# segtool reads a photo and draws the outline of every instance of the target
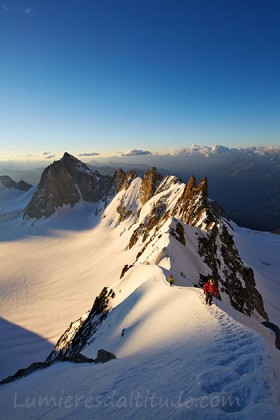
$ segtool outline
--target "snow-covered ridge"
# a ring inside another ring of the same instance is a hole
[[[111,310],[88,339],[83,351],[84,355],[90,358],[95,356],[97,348],[105,348],[117,355],[117,360],[101,366],[92,364],[78,365],[55,363],[50,367],[2,389],[3,402],[0,411],[4,415],[10,414],[15,391],[17,396],[17,408],[13,407],[13,419],[25,415],[19,406],[24,407],[31,388],[34,403],[28,409],[28,416],[78,416],[85,419],[91,412],[100,418],[115,418],[116,414],[134,418],[145,410],[145,417],[214,419],[219,418],[277,418],[279,414],[276,383],[265,343],[260,335],[225,313],[226,305],[205,307],[203,293],[199,289],[190,287],[178,287],[170,288],[166,280],[168,273],[157,266],[139,264],[128,272],[123,278],[112,287],[111,298]],[[40,396],[52,396],[55,400],[62,396],[61,389],[68,395],[80,397],[79,403],[70,404],[66,407],[62,397],[61,404],[39,404]],[[84,400],[90,396],[91,400],[86,404]]]
[[[55,209],[66,204],[73,206],[81,200],[96,202],[102,200],[109,209],[104,214],[105,219],[110,213],[109,223],[113,222],[114,226],[121,224],[124,231],[131,232],[127,237],[129,250],[142,242],[142,249],[138,252],[136,260],[151,248],[150,244],[159,239],[162,234],[160,230],[169,221],[176,220],[176,227],[169,228],[171,233],[186,247],[186,240],[184,232],[184,226],[190,226],[199,228],[201,232],[196,251],[209,268],[207,275],[214,276],[221,284],[221,292],[229,296],[232,305],[237,309],[249,315],[253,314],[267,320],[268,316],[264,307],[262,297],[256,288],[254,274],[251,268],[244,265],[235,246],[230,223],[215,205],[208,198],[208,181],[206,177],[197,184],[195,178],[191,177],[187,184],[182,183],[177,177],[162,177],[154,167],[146,173],[143,180],[138,179],[133,176],[128,176],[121,170],[117,171],[114,177],[103,177],[93,173],[81,162],[66,152],[62,159],[46,169],[42,176],[38,189],[26,210],[25,217],[42,215],[47,216],[53,213]],[[205,273],[198,273],[200,285],[205,281]],[[159,255],[164,254],[164,258],[168,258],[165,247],[158,251]],[[156,256],[155,250],[150,250],[148,254]],[[155,261],[161,260],[157,255]],[[184,272],[183,267],[179,272]]]
[[[244,232],[236,227],[208,197],[207,178],[198,183],[192,177],[187,185],[174,177],[160,178],[154,169],[149,172],[145,182],[131,173],[118,172],[105,201],[89,202],[84,199],[77,179],[67,169],[67,174],[79,190],[79,201],[75,204],[57,208],[51,217],[41,219],[33,225],[16,218],[18,232],[13,232],[13,239],[9,239],[9,230],[5,231],[5,250],[0,246],[1,263],[5,270],[5,278],[0,275],[1,303],[4,317],[37,333],[44,337],[52,337],[53,344],[60,338],[53,351],[49,351],[48,363],[67,358],[74,351],[93,358],[100,347],[116,353],[118,360],[110,363],[111,368],[92,366],[86,368],[101,382],[95,387],[94,396],[114,388],[128,396],[128,388],[149,385],[167,397],[169,388],[162,385],[154,367],[168,369],[174,393],[185,386],[193,404],[190,412],[181,404],[173,411],[150,410],[148,415],[185,416],[190,413],[201,418],[206,414],[198,408],[199,398],[220,398],[227,393],[233,395],[235,403],[224,410],[220,403],[211,414],[217,418],[232,414],[245,417],[255,413],[254,404],[262,414],[273,417],[277,411],[272,367],[267,352],[274,358],[275,334],[260,323],[268,316],[277,325],[279,318],[279,309],[266,287],[266,281],[275,282],[272,293],[279,295],[277,266],[280,270],[279,254],[268,253],[262,263],[256,261]],[[26,395],[23,384],[28,387],[53,374],[57,383],[61,385],[59,374],[68,376],[67,391],[75,393],[89,379],[86,369],[58,363],[17,383],[22,395]],[[222,301],[217,301],[219,308],[205,308],[200,288],[207,276],[214,276],[218,281]],[[131,381],[125,372],[140,372],[146,362],[148,367],[144,379]],[[170,288],[165,281],[171,272],[175,278],[175,288]],[[262,255],[272,242],[270,234],[267,244],[263,244]],[[103,408],[102,415],[108,418],[114,413]],[[103,304],[95,306],[94,301],[96,295]],[[227,348],[233,353],[233,357],[225,357]],[[120,410],[120,414],[137,414],[131,411]],[[59,416],[58,411],[49,410],[52,416]],[[9,334],[5,334],[3,342],[5,348]],[[51,392],[46,381],[44,392]],[[74,371],[83,379],[77,381]],[[6,403],[4,413],[10,413]],[[20,234],[19,241],[15,240],[16,233]],[[20,368],[31,362],[22,362]],[[198,362],[191,357],[194,352]],[[26,360],[17,355],[16,360]],[[235,399],[240,397],[240,406]],[[212,365],[206,365],[204,358]],[[37,321],[32,316],[35,312]]]

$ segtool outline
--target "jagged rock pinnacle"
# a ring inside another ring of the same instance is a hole
[[[144,176],[140,190],[140,199],[142,204],[144,205],[154,194],[159,185],[163,178],[163,176],[158,172],[157,171],[155,167],[153,167],[153,168],[147,171]]]

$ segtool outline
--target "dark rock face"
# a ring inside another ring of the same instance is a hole
[[[234,308],[250,317],[255,310],[263,319],[268,319],[263,303],[262,297],[256,288],[253,270],[245,266],[239,255],[232,236],[228,231],[231,227],[226,215],[218,204],[208,200],[208,183],[207,178],[203,178],[196,187],[196,179],[192,176],[177,200],[171,207],[166,205],[168,201],[168,192],[160,195],[150,212],[132,234],[129,244],[129,248],[133,247],[140,238],[145,243],[143,248],[137,256],[136,260],[141,256],[149,244],[148,238],[153,230],[152,238],[156,235],[158,230],[169,218],[173,219],[169,233],[186,246],[186,240],[184,230],[184,224],[202,229],[198,241],[198,251],[202,259],[208,266],[210,270],[210,275],[219,280],[221,292],[227,293]],[[153,192],[157,194],[167,180],[163,180],[159,189]]]
[[[201,180],[197,187],[196,184],[196,179],[192,176],[189,181],[185,188],[183,193],[179,199],[176,206],[173,211],[173,216],[181,219],[185,223],[191,226],[199,226],[199,223],[203,218],[205,223],[210,225],[214,219],[212,213],[210,212],[208,200],[208,181],[206,177]]]
[[[114,175],[114,178],[116,187],[116,191],[119,192],[121,191],[125,182],[126,178],[126,173],[121,169],[117,169]]]
[[[116,192],[120,192],[122,189],[127,190],[131,184],[131,183],[137,176],[135,172],[131,171],[129,171],[126,173],[121,169],[119,169],[115,172],[114,177],[114,183],[116,187]]]
[[[0,380],[0,385],[15,381],[16,380],[24,377],[29,375],[35,371],[43,369],[47,367],[47,365],[43,362],[34,362],[36,363],[32,363],[29,367],[18,370],[15,374],[6,378],[1,381]]]
[[[98,358],[94,359],[94,363],[104,363],[109,361],[110,360],[116,359],[116,356],[112,353],[103,349],[99,349],[101,350],[98,350],[97,357]]]
[[[18,187],[19,190],[27,192],[25,191],[28,191],[31,187],[32,189],[32,185],[28,183],[26,183],[26,182],[22,180],[17,183]]]
[[[15,374],[4,379],[0,381],[0,385],[3,385],[25,377],[31,374],[36,371],[44,369],[50,366],[54,363],[58,361],[64,362],[81,363],[94,363],[96,364],[101,363],[105,363],[109,361],[118,358],[114,354],[110,352],[103,349],[99,349],[97,355],[96,359],[88,358],[84,355],[80,353],[73,353],[66,355],[62,358],[57,357],[57,358],[51,360],[51,361],[47,360],[44,362],[38,362],[32,363],[29,367],[18,370]]]
[[[88,202],[96,202],[100,200],[107,202],[127,181],[127,175],[121,170],[117,171],[114,177],[100,175],[97,171],[93,172],[83,163],[66,152],[62,159],[55,162],[44,170],[37,190],[28,206],[24,214],[24,218],[34,218],[49,217],[55,212],[57,208],[67,205],[73,206],[82,199]]]
[[[146,217],[143,223],[141,223],[137,229],[135,229],[130,239],[129,246],[129,250],[133,247],[140,237],[142,237],[142,241],[145,242],[148,236],[150,231],[154,228],[159,229],[163,221],[166,220],[167,215],[166,210],[166,206],[162,200],[159,200],[155,207],[152,210],[148,217]]]
[[[161,174],[157,172],[156,168],[153,167],[151,170],[147,171],[142,182],[140,190],[140,199],[143,206],[154,194],[159,185],[163,178]]]
[[[87,357],[80,353],[75,353],[70,356],[67,358],[63,360],[65,361],[69,361],[75,363],[92,363],[95,361],[92,359]]]
[[[119,214],[119,223],[120,223],[127,219],[133,215],[133,213],[131,209],[127,209],[123,203],[122,203],[117,207],[117,211]]]
[[[179,198],[176,203],[173,203],[173,210],[167,207],[166,202],[168,199],[168,190],[165,195],[162,195],[159,199],[146,219],[134,231],[130,239],[129,248],[132,248],[141,236],[143,243],[147,238],[150,231],[154,228],[159,229],[162,225],[169,217],[173,217],[175,219],[179,219],[183,222],[192,226],[196,226],[203,217],[204,223],[208,223],[210,227],[215,218],[210,209],[208,203],[208,185],[207,178],[204,178],[196,188],[196,182],[194,177],[191,177],[182,194]],[[166,187],[170,186],[170,182],[180,184],[178,179],[171,180],[168,176],[163,182],[161,177],[156,176],[158,189],[149,189],[147,186],[145,197],[149,197],[148,191],[153,192],[152,197],[155,193],[164,192]],[[154,168],[148,172],[148,180],[147,185],[150,185],[153,174],[158,174]],[[175,237],[184,243],[183,232],[181,227],[181,232],[177,231]],[[141,188],[143,192],[143,180]],[[180,229],[179,225],[175,230]],[[159,187],[160,181],[162,183]]]
[[[184,228],[182,224],[179,222],[177,222],[176,225],[176,229],[171,228],[170,233],[176,239],[183,245],[185,246],[186,244],[185,236],[184,232]]]
[[[24,213],[24,217],[33,218],[49,217],[55,212],[57,208],[70,204],[72,208],[80,199],[80,194],[65,166],[62,161],[58,161],[44,170],[37,190],[33,196]]]
[[[133,265],[130,265],[126,264],[123,268],[121,272],[120,279],[122,278],[129,269],[133,267]]]
[[[81,352],[86,345],[93,337],[98,327],[107,316],[110,309],[110,300],[114,298],[114,292],[106,288],[105,287],[95,300],[92,308],[88,315],[85,319],[82,318],[70,324],[69,328],[65,332],[60,338],[53,350],[47,358],[46,363],[52,362],[55,360],[67,360],[73,355]]]
[[[137,178],[137,174],[133,171],[128,171],[126,174],[125,180],[123,186],[124,189],[127,190],[131,184],[133,180]]]
[[[0,176],[0,181],[6,188],[13,189],[17,189],[25,192],[29,190],[32,186],[33,185],[29,184],[22,180],[17,183],[14,181],[8,176]]]
[[[113,185],[113,178],[108,176],[104,176],[100,175],[98,171],[93,172],[83,163],[74,157],[66,153],[65,153],[62,159],[54,164],[58,163],[58,168],[64,168],[69,175],[72,182],[80,194],[79,194],[85,201],[92,202],[96,202],[102,199],[106,195],[108,194]]]
[[[256,310],[264,319],[269,319],[265,311],[262,297],[256,288],[253,270],[249,267],[244,266],[237,249],[234,243],[233,238],[228,231],[227,227],[223,225],[220,232],[216,225],[205,237],[199,238],[199,252],[204,262],[208,265],[212,272],[212,276],[220,281],[221,291],[227,293],[230,299],[232,306],[237,310],[249,316]],[[216,255],[220,255],[220,260]]]

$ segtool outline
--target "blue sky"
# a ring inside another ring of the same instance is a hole
[[[57,0],[7,0],[0,4],[0,51],[1,57],[0,76],[0,159],[36,157],[45,151],[55,155],[66,150],[74,154],[95,152],[103,156],[134,149],[163,153],[193,144],[206,145],[221,144],[232,147],[242,147],[252,145],[280,144],[280,2],[276,0],[168,0]]]

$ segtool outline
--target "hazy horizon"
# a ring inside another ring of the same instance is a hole
[[[195,158],[215,158],[220,159],[232,157],[237,158],[249,158],[267,156],[274,156],[278,157],[280,154],[280,146],[267,145],[237,148],[238,147],[229,147],[222,145],[203,146],[193,145],[185,148],[170,149],[168,153],[153,153],[148,150],[136,149],[131,149],[124,152],[114,153],[110,153],[106,156],[95,153],[74,153],[70,150],[66,149],[61,153],[54,154],[49,152],[40,153],[37,158],[29,156],[21,159],[4,159],[0,157],[0,168],[15,169],[24,169],[42,167],[46,167],[54,161],[61,159],[65,152],[69,153],[84,162],[94,164],[95,161],[98,164],[106,164],[111,162],[115,162],[131,164],[144,164],[154,166],[155,161],[160,163],[168,168],[172,168],[172,162],[184,164],[184,159]]]

